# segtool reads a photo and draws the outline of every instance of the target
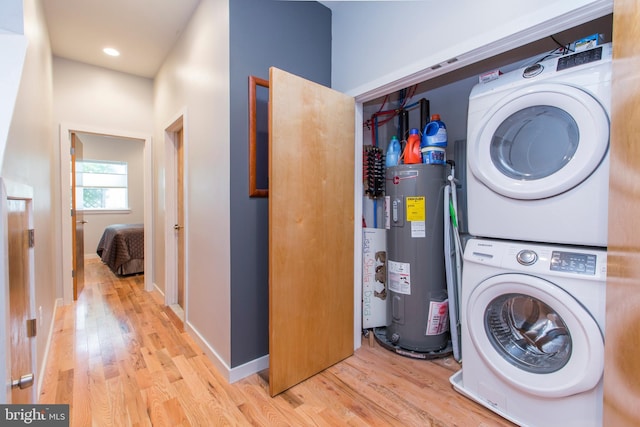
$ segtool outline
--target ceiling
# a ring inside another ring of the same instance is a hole
[[[152,79],[188,23],[200,0],[42,0],[53,55],[64,58]],[[122,54],[118,57],[109,57],[101,51],[106,47],[117,48]],[[328,0],[319,2],[331,9],[341,0]]]
[[[53,55],[118,71],[149,78],[153,78],[167,55],[178,39],[201,0],[42,0]],[[101,51],[106,47],[117,48],[122,54],[118,57],[109,57]]]
[[[60,57],[148,78],[154,78],[159,68],[188,23],[200,0],[42,0],[53,54]],[[581,35],[597,32],[611,34],[610,24],[605,32],[597,19],[594,28],[587,30],[581,29]],[[345,2],[339,0],[324,0],[319,2],[333,11]],[[121,56],[114,58],[103,54],[102,49],[108,46],[116,48],[121,51]],[[441,81],[443,77],[430,80],[431,85],[440,85],[448,83]],[[560,40],[575,40],[575,34],[564,36],[559,33]],[[461,78],[457,73],[449,73],[445,76],[448,80]],[[554,44],[547,40],[550,49],[555,48]],[[480,63],[476,65],[489,69],[488,65]],[[512,58],[507,58],[505,63],[513,62]],[[610,16],[602,19],[612,20]],[[537,51],[543,51],[542,47]]]

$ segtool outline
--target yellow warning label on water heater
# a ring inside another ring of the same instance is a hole
[[[407,221],[426,221],[426,202],[424,196],[418,196],[416,197],[406,197],[406,215]]]

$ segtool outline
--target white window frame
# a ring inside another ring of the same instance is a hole
[[[122,208],[84,208],[84,201],[82,196],[80,199],[82,203],[82,208],[77,208],[77,210],[87,214],[101,214],[124,213],[130,213],[131,211],[129,204],[129,185],[128,162],[124,161],[100,160],[96,159],[84,159],[76,161],[76,163],[115,164],[125,166],[126,171],[125,175],[126,177],[125,181],[126,185],[122,187],[116,186],[108,187],[110,186],[85,186],[76,184],[76,193],[81,188],[124,188],[126,191],[126,206]],[[76,175],[84,173],[76,171]]]

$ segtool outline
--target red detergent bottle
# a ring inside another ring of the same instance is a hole
[[[421,140],[419,130],[414,128],[412,128],[409,133],[409,135],[403,154],[404,164],[414,164],[421,163],[422,161],[420,143]]]

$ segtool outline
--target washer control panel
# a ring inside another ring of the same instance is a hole
[[[464,253],[464,261],[469,264],[484,265],[510,272],[524,272],[535,275],[566,277],[572,277],[592,281],[604,281],[606,277],[607,265],[607,254],[605,249],[568,246],[538,244],[526,242],[504,241],[479,238],[474,238],[467,241]]]
[[[590,254],[569,252],[557,251],[553,251],[551,257],[550,270],[555,271],[567,272],[574,273],[591,275],[595,275],[596,271],[596,255]]]

